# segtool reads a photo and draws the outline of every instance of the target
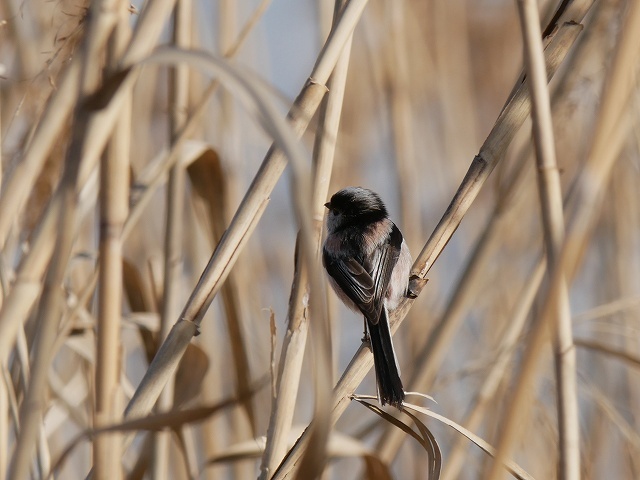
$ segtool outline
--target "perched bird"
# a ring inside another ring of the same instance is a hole
[[[325,205],[328,209],[326,223],[327,235],[323,248],[323,264],[329,276],[329,281],[339,298],[351,309],[364,315],[365,321],[365,340],[369,338],[375,366],[378,396],[381,404],[401,405],[405,395],[400,376],[400,371],[392,342],[389,321],[389,312],[393,312],[407,292],[412,261],[410,252],[399,229],[388,217],[387,209],[378,195],[370,190],[359,187],[348,187],[335,193]]]

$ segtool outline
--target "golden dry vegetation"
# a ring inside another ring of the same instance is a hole
[[[640,477],[640,152],[637,76],[640,50],[640,3],[636,0],[475,0],[354,0],[330,2],[150,0],[133,5],[119,0],[69,1],[3,0],[0,4],[0,132],[2,144],[0,206],[0,478],[209,478],[441,478],[632,479]],[[363,185],[382,194],[416,258],[412,287],[420,296],[406,300],[392,320],[405,388],[434,398],[435,402],[409,394],[403,413],[351,395],[375,393],[370,351],[359,343],[361,322],[329,293],[317,254],[326,197],[346,185]]]

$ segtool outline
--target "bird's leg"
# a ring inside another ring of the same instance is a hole
[[[428,279],[424,279],[416,275],[412,275],[409,280],[409,285],[407,291],[407,297],[413,299],[417,298],[417,297],[428,281]]]
[[[369,343],[370,341],[370,337],[368,331],[367,325],[367,321],[366,317],[363,317],[363,324],[364,322],[363,329],[363,338],[360,340],[364,343]]]

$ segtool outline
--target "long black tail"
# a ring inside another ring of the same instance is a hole
[[[367,321],[370,336],[371,348],[373,353],[379,399],[382,405],[389,404],[397,406],[401,405],[404,399],[405,395],[393,346],[386,308],[383,308],[378,324]]]

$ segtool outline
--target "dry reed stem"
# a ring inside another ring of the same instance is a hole
[[[80,81],[81,67],[79,58],[74,56],[58,88],[52,95],[49,101],[43,118],[40,122],[21,163],[9,180],[5,193],[0,200],[0,249],[4,246],[10,228],[21,213],[30,192],[52,146],[64,125],[64,121],[71,113]],[[175,0],[155,0],[147,5],[142,11],[132,39],[121,61],[122,66],[129,66],[149,52],[155,45]],[[117,116],[117,114],[107,116],[103,125],[90,134],[92,138],[90,143],[99,153],[103,149]],[[114,13],[107,8],[98,14],[104,15],[104,21],[115,22]],[[98,42],[105,43],[109,29],[105,28],[102,32],[97,32]],[[93,169],[94,162],[87,162],[89,170]],[[115,110],[120,109],[121,103],[115,106]]]
[[[458,328],[471,298],[476,275],[484,272],[485,257],[493,250],[487,243],[494,241],[498,231],[493,225],[502,221],[503,210],[511,203],[514,194],[520,190],[524,179],[525,167],[529,153],[528,148],[519,155],[514,172],[500,184],[505,185],[505,190],[499,193],[496,205],[493,213],[470,256],[471,260],[464,269],[453,295],[448,302],[441,320],[433,329],[428,342],[424,349],[416,355],[415,368],[416,375],[408,382],[415,390],[428,391],[440,367],[455,332]],[[403,440],[403,436],[394,429],[388,429],[382,436],[377,450],[389,461],[394,458]],[[458,449],[449,459],[454,465],[444,473],[451,478],[457,478],[456,463],[460,464],[462,450]],[[559,89],[557,93],[558,102],[568,103],[570,97]],[[474,417],[483,415],[476,412],[483,411],[481,407],[474,409]],[[565,76],[564,84],[569,77]],[[475,428],[470,424],[471,429]]]
[[[546,260],[542,258],[538,262],[519,296],[519,300],[512,313],[509,317],[510,321],[504,332],[499,336],[501,340],[496,349],[498,353],[494,362],[482,385],[475,396],[475,400],[469,403],[473,406],[461,423],[469,430],[474,431],[480,426],[485,416],[486,409],[491,406],[491,401],[495,396],[501,383],[507,376],[517,343],[521,335],[546,271]],[[448,458],[446,466],[442,476],[442,480],[453,480],[459,477],[460,472],[465,463],[464,455],[466,446],[463,438],[459,437],[456,441]]]
[[[537,3],[530,0],[518,0],[517,3],[524,44],[524,56],[529,87],[532,99],[532,110],[533,134],[536,156],[538,185],[542,210],[543,227],[547,259],[551,269],[555,268],[558,253],[564,238],[564,220],[560,179],[555,152],[555,144],[551,114],[550,97],[547,85]],[[576,360],[572,337],[571,313],[566,282],[562,280],[559,285],[558,302],[555,306],[554,318],[555,328],[554,350],[556,367],[557,397],[560,461],[559,475],[562,480],[577,480],[580,476],[580,449],[579,418],[576,385]]]
[[[413,275],[424,278],[450,239],[484,183],[504,154],[513,137],[530,112],[530,97],[526,88],[520,82],[498,118],[489,135],[481,147],[480,152],[474,159],[462,182],[444,215],[420,253],[414,265]],[[580,18],[574,21],[562,24],[545,49],[546,68],[549,80],[553,76],[583,28],[579,23]]]
[[[165,340],[171,328],[173,320],[179,313],[181,293],[183,243],[182,239],[183,231],[184,199],[186,177],[183,165],[178,164],[173,166],[169,172],[166,197],[167,207],[164,243],[164,276],[161,309],[161,323],[158,339],[159,343]],[[189,72],[186,65],[177,65],[170,70],[169,85],[170,102],[169,121],[169,137],[173,143],[186,123],[186,114],[188,107]],[[167,480],[174,470],[170,461],[172,452],[170,450],[171,432],[164,431],[154,434],[152,477],[159,480]],[[177,0],[174,8],[173,31],[173,44],[180,48],[190,48],[192,14],[192,0]],[[169,411],[173,405],[175,378],[169,378],[166,385],[159,398],[157,407],[161,411]]]
[[[282,460],[286,451],[288,437],[294,413],[308,329],[308,288],[307,271],[298,260],[295,270],[287,322],[288,326],[281,354],[277,377],[276,394],[272,400],[272,410],[262,462],[260,478],[266,480]],[[316,256],[319,252],[324,214],[324,200],[327,198],[337,139],[351,48],[350,36],[328,82],[329,92],[322,103],[314,148],[314,180],[312,205],[313,209],[313,233],[316,246]],[[335,17],[337,18],[342,2],[337,0],[335,7]]]
[[[8,412],[10,411],[8,390],[9,386],[6,376],[0,380],[1,383],[0,388],[0,412],[3,412],[0,418],[0,480],[5,480],[6,476],[8,461],[8,456],[9,448],[8,444],[9,422],[9,417]]]
[[[54,248],[54,243],[49,241],[56,229],[56,220],[61,209],[62,194],[58,190],[49,202],[35,231],[30,250],[21,261],[15,283],[0,311],[0,353],[7,355],[13,343],[19,323],[24,323],[40,292],[40,281],[49,262]],[[79,175],[78,186],[82,186],[90,176],[103,149],[132,83],[130,76],[106,109],[93,112],[89,119],[83,126],[86,130],[82,156],[83,160]],[[165,20],[168,16],[172,5],[165,0],[157,0],[148,4],[137,24],[134,36],[123,57],[122,63],[127,66],[154,47]],[[76,56],[68,68],[70,73],[66,76],[72,84],[69,88],[59,89],[71,96],[62,98],[56,105],[60,110],[51,113],[51,117],[47,117],[49,122],[60,123],[55,115],[63,115],[73,104],[78,87],[80,67],[80,56]],[[52,126],[43,129],[51,143],[59,131]],[[41,154],[45,155],[51,147],[50,143],[42,146]],[[22,181],[18,190],[23,188],[30,190]],[[54,102],[59,97],[55,96],[50,102]],[[72,74],[75,67],[78,73]],[[143,34],[135,34],[141,30]],[[35,136],[32,142],[36,142]]]
[[[617,48],[605,84],[597,123],[587,162],[576,181],[574,202],[571,206],[566,236],[555,267],[551,269],[549,285],[544,290],[540,319],[531,333],[520,372],[519,381],[513,390],[504,418],[506,428],[502,430],[497,448],[498,454],[492,467],[490,478],[497,478],[501,471],[500,460],[507,457],[511,446],[510,441],[516,424],[515,419],[526,397],[533,379],[542,347],[546,341],[548,320],[558,300],[557,295],[564,276],[571,282],[574,277],[588,241],[602,201],[602,197],[623,137],[618,133],[624,130],[624,111],[633,83],[633,78],[640,48],[640,2],[632,2],[623,24]]]
[[[122,230],[128,214],[129,189],[131,106],[131,99],[125,99],[120,119],[101,161],[100,182],[100,250],[99,261],[97,337],[95,372],[96,406],[94,414],[94,423],[97,427],[118,422],[121,418],[123,398],[120,384],[122,353],[120,329],[122,325],[121,308],[123,297],[122,251],[123,247]],[[116,479],[121,478],[121,435],[114,433],[95,440],[93,446],[95,478],[104,479],[111,478]],[[111,38],[108,55],[111,69],[121,55],[130,37],[128,21],[127,2],[120,1],[113,4],[114,13],[117,17],[114,32]]]
[[[475,158],[449,206],[416,260],[412,270],[413,276],[423,279],[450,239],[484,183],[493,169],[502,157],[511,140],[528,115],[530,106],[528,91],[522,84],[514,88],[514,94],[501,113],[489,136],[485,141],[479,153]],[[347,367],[334,390],[334,405],[330,422],[335,423],[347,407],[350,396],[373,364],[372,354],[363,343],[358,350]],[[583,2],[575,12],[571,11],[577,18],[571,17],[562,23],[545,50],[548,76],[552,77],[582,30],[582,26],[578,23],[587,12],[592,2]],[[306,431],[289,453],[274,476],[275,479],[283,479],[294,469],[308,441]],[[414,301],[406,298],[391,319],[391,330],[395,333]],[[424,286],[423,282],[413,282],[413,289],[417,294]]]
[[[147,412],[155,402],[165,380],[165,375],[174,368],[200,322],[205,312],[236,259],[251,230],[259,219],[268,199],[270,193],[283,170],[286,162],[284,155],[272,146],[224,236],[215,251],[197,286],[192,293],[180,317],[184,321],[179,321],[174,328],[187,322],[193,325],[188,328],[179,326],[186,331],[181,335],[171,336],[162,344],[172,355],[160,355],[161,349],[154,359],[126,410],[126,416],[139,416]],[[324,85],[337,61],[342,49],[354,29],[367,0],[354,0],[348,5],[320,54],[311,75],[312,81],[306,83],[290,112],[289,116],[293,124],[293,130],[298,135],[302,135],[325,93]],[[170,341],[176,344],[166,345]]]
[[[57,223],[59,233],[55,242],[57,254],[53,259],[46,277],[38,314],[40,328],[34,347],[38,354],[34,358],[31,381],[21,407],[21,427],[11,465],[10,474],[11,478],[27,478],[29,465],[44,407],[44,397],[48,369],[52,360],[53,349],[59,321],[63,307],[59,290],[63,282],[68,261],[71,255],[74,242],[77,208],[75,197],[81,165],[85,159],[82,154],[86,143],[87,123],[91,114],[80,101],[78,101],[74,117],[74,129],[70,147],[67,152],[63,176],[59,187],[61,208]],[[91,23],[90,33],[85,40],[80,58],[81,64],[81,79],[78,100],[85,100],[99,86],[101,66],[98,62],[107,40],[115,24],[116,17],[115,4],[106,1],[94,5],[95,13]]]
[[[500,239],[496,237],[498,232],[494,225],[500,221],[504,210],[523,183],[528,150],[521,153],[517,161],[517,165],[512,173],[504,182],[505,188],[500,194],[491,217],[479,238],[457,284],[458,286],[449,300],[440,321],[433,327],[428,341],[422,350],[416,354],[414,374],[408,383],[412,388],[420,390],[428,390],[441,366],[450,344],[464,317],[468,303],[471,299],[477,276],[482,274],[487,257],[496,246],[491,244]],[[403,440],[403,436],[395,429],[387,429],[387,433],[382,436],[378,447],[388,461],[394,458]],[[512,100],[517,90],[516,85],[511,96]],[[489,143],[488,139],[485,144]]]
[[[30,377],[30,358],[27,337],[23,327],[18,332],[15,349],[16,351],[17,362],[20,368],[20,385],[23,391],[28,388]],[[42,439],[46,439],[45,429],[45,425],[41,423],[38,433],[38,438],[36,446],[37,464],[38,474],[42,476],[46,474],[50,468],[50,454],[47,442]],[[18,404],[15,391],[11,392],[12,402],[14,402],[16,413],[18,410]],[[14,420],[14,424],[19,427],[19,421]]]
[[[415,367],[408,383],[414,390],[429,391],[456,334],[474,298],[475,291],[482,282],[481,278],[485,273],[491,254],[499,247],[501,227],[505,222],[505,215],[507,207],[513,200],[524,183],[529,150],[527,147],[519,156],[513,169],[504,182],[504,188],[500,190],[490,218],[486,223],[473,248],[459,278],[456,282],[457,286],[446,303],[443,314],[431,331],[428,341],[425,345],[415,356]],[[387,461],[391,461],[397,454],[404,438],[396,429],[387,428],[386,434],[382,435],[378,445],[378,450]]]
[[[513,199],[513,195],[517,193],[522,187],[530,150],[528,145],[519,155],[512,173],[502,183],[505,187],[499,194],[492,217],[485,227],[485,232],[492,227],[493,223],[502,221],[502,212]],[[501,355],[487,377],[478,394],[476,404],[463,423],[471,430],[475,430],[484,418],[489,399],[496,393],[498,385],[493,382],[500,377],[500,365],[505,357]],[[503,338],[503,344],[515,344],[515,340],[508,340],[515,332],[520,321],[524,321],[529,311],[525,305],[532,305],[529,296],[535,296],[542,281],[544,258],[538,264],[533,274],[528,276],[529,284],[526,290],[526,297],[521,296],[520,305],[513,317],[512,323]],[[570,72],[582,67],[587,58],[592,58],[593,52],[585,47],[585,42],[581,41],[578,45],[581,55],[575,55],[569,60],[570,64],[554,96],[553,106],[554,112],[566,107],[569,102],[568,87],[574,78]],[[433,352],[444,351],[440,346],[441,340],[434,342],[429,342],[429,346],[424,351],[430,355],[418,363],[417,371],[431,371],[430,375],[424,375],[421,382],[412,383],[417,389],[429,389],[445,355],[437,355],[433,359]],[[465,441],[459,437],[448,458],[447,466],[443,474],[443,479],[456,479],[465,461]],[[440,328],[448,326],[451,321],[444,321],[434,329],[431,336],[434,340],[441,336]],[[474,262],[480,262],[475,257],[484,250],[477,245],[472,256]],[[457,294],[469,282],[464,280],[458,283]],[[464,298],[448,304],[467,303]],[[589,34],[596,26],[592,23],[585,34]],[[485,241],[486,233],[482,233],[479,242]],[[598,23],[608,19],[600,14]],[[397,439],[395,447],[399,448],[401,439]],[[445,312],[449,311],[451,307],[446,307]],[[467,265],[465,272],[470,269]],[[462,278],[466,278],[466,272]]]
[[[415,174],[419,170],[415,142],[410,92],[409,51],[406,38],[407,34],[405,22],[406,11],[406,2],[396,1],[385,5],[391,19],[389,66],[391,71],[387,73],[391,78],[391,103],[390,108],[393,137],[394,155],[398,176],[397,181],[400,200],[400,209],[402,213],[401,226],[405,238],[416,240],[423,237],[423,228],[418,200],[421,196],[421,187],[420,176]]]

